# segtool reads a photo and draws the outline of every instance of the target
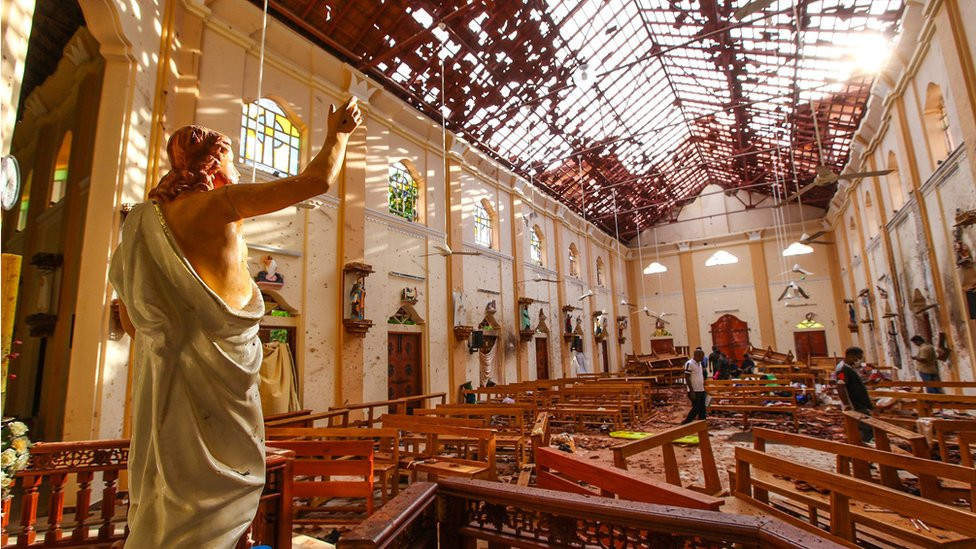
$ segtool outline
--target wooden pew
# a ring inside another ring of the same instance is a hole
[[[648,479],[644,476],[630,473],[626,471],[591,463],[551,448],[545,447],[536,449],[537,487],[587,495],[601,495],[605,497],[615,497],[619,499],[698,509],[718,510],[725,500],[680,487]],[[579,483],[584,482],[594,489],[583,486]]]
[[[312,409],[304,409],[295,411],[272,414],[264,416],[264,422],[266,423],[271,421],[275,421],[283,419],[288,419],[304,415],[308,415],[312,413]]]
[[[758,387],[779,386],[784,386],[799,382],[805,386],[802,388],[798,388],[798,395],[807,395],[813,405],[817,405],[818,401],[817,399],[814,378],[812,374],[793,373],[789,374],[775,374],[776,378],[772,380],[766,379],[764,374],[750,374],[744,375],[739,378],[716,380],[707,380],[707,384],[726,387],[733,386],[754,386]]]
[[[698,446],[702,465],[704,487],[687,486],[687,488],[699,491],[709,495],[718,496],[724,491],[722,487],[715,461],[708,433],[708,421],[700,420],[685,425],[666,430],[648,437],[633,441],[613,449],[614,461],[615,466],[621,469],[628,470],[627,458],[658,448],[662,449],[666,481],[670,484],[677,486],[682,486],[673,441],[682,437],[696,434],[699,438]]]
[[[374,474],[379,478],[381,490],[381,502],[385,504],[390,498],[395,496],[399,490],[400,439],[398,430],[389,428],[369,428],[337,427],[335,428],[275,428],[267,429],[265,435],[269,445],[274,446],[276,440],[370,440],[374,442],[374,453],[373,466]]]
[[[822,532],[820,511],[829,511],[829,535],[836,541],[849,544],[856,542],[882,546],[971,547],[976,534],[976,514],[924,497],[914,496],[887,486],[852,476],[851,463],[856,460],[872,462],[920,475],[961,481],[972,487],[976,484],[976,470],[933,461],[768,429],[756,428],[754,432],[756,449],[736,448],[736,465],[733,480],[734,495],[780,518],[813,532]],[[800,446],[836,455],[837,472],[824,471],[767,453],[769,442]],[[793,481],[804,481],[815,490],[798,491]],[[910,522],[908,517],[921,519],[931,533]],[[773,501],[769,494],[776,494],[781,500]],[[829,494],[821,494],[816,489],[827,490]],[[807,521],[796,517],[805,513]]]
[[[319,440],[276,440],[274,446],[294,452],[292,497],[308,499],[304,505],[292,504],[293,524],[357,524],[374,513],[374,479],[373,442],[366,440],[323,441]],[[318,498],[364,498],[365,506],[345,505],[319,505]],[[334,480],[332,476],[353,477],[357,480]],[[312,516],[324,514],[328,516]]]
[[[971,420],[959,419],[946,419],[932,418],[926,420],[932,431],[932,436],[936,442],[939,451],[940,459],[945,462],[949,462],[949,447],[954,437],[957,443],[959,432],[976,431],[976,419]],[[962,445],[959,443],[960,454],[964,454]]]
[[[919,390],[923,391],[928,388],[955,389],[976,389],[976,381],[928,381],[906,380],[884,380],[875,384],[874,386],[882,389],[891,388],[905,388]]]
[[[274,419],[265,419],[265,429],[290,427],[297,428],[309,428],[316,427],[315,423],[319,421],[326,421],[328,427],[347,427],[349,424],[349,410],[344,408],[332,409],[326,412],[312,413],[309,409],[308,413],[304,413],[292,415],[283,415]]]
[[[834,549],[842,546],[768,516],[756,517],[588,496],[496,483],[444,478],[436,483],[419,483],[411,486],[372,517],[342,536],[337,549],[445,548],[502,547],[536,548],[553,547],[627,547],[633,549],[657,549],[663,547],[737,547],[755,549]],[[516,523],[517,528],[504,527]]]
[[[516,465],[519,469],[525,461],[527,452],[528,430],[536,413],[536,407],[531,404],[502,404],[498,405],[486,404],[454,404],[452,405],[441,405],[434,409],[424,410],[415,410],[415,415],[427,416],[432,415],[436,416],[475,419],[480,419],[482,427],[496,429],[496,451],[503,449],[511,449],[513,455],[516,459]]]
[[[957,433],[961,464],[967,467],[974,467],[973,451],[976,450],[976,431],[961,431]]]
[[[530,459],[533,463],[522,464],[517,481],[518,486],[528,486],[533,472],[535,468],[534,461],[537,449],[541,448],[548,447],[550,443],[549,416],[547,412],[540,412],[537,416],[530,433]]]
[[[758,366],[762,363],[776,365],[786,365],[794,363],[794,358],[792,350],[787,353],[778,352],[773,350],[771,346],[764,349],[757,348],[750,344],[746,352],[747,352]]]
[[[917,392],[908,392],[877,390],[869,390],[869,396],[875,400],[886,397],[900,399],[902,408],[907,404],[914,409],[915,413],[920,417],[931,416],[934,410],[955,409],[976,409],[976,396],[966,395],[936,394]]]
[[[797,399],[800,389],[788,385],[762,386],[717,384],[714,380],[706,380],[705,387],[706,391],[711,397],[711,402],[707,408],[709,414],[720,411],[739,412],[743,414],[744,428],[748,430],[750,415],[754,413],[782,413],[789,414],[792,418],[794,431],[798,431],[799,426],[798,415],[799,405]],[[773,406],[766,406],[767,402],[773,402]],[[782,397],[779,393],[786,393]]]
[[[436,478],[440,476],[460,476],[466,478],[486,478],[490,480],[497,480],[495,430],[465,425],[481,425],[477,420],[384,414],[379,418],[383,427],[397,429],[404,433],[420,435],[424,438],[423,447],[412,450],[401,450],[402,459],[407,458],[402,464],[412,473],[423,472],[430,478]],[[478,451],[475,460],[443,455],[440,450],[444,439],[449,441],[453,438],[462,440],[466,445],[473,441]]]
[[[446,393],[431,393],[397,399],[345,405],[337,407],[329,407],[330,411],[346,410],[350,412],[362,412],[365,417],[359,420],[354,420],[343,426],[356,427],[371,427],[378,423],[380,415],[385,413],[394,414],[407,414],[409,409],[416,407],[427,407],[428,401],[436,401],[441,404],[446,403]]]

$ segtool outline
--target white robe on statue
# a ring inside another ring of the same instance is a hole
[[[125,220],[122,241],[112,259],[110,278],[136,330],[133,360],[133,419],[129,458],[130,498],[128,549],[183,548],[233,548],[253,520],[265,480],[264,432],[258,382],[263,350],[256,332],[265,308],[260,292],[254,284],[251,301],[241,310],[233,310],[200,279],[168,231],[158,206],[151,202],[134,207]]]

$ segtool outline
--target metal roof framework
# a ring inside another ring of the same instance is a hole
[[[627,241],[641,228],[677,220],[679,211],[708,185],[716,183],[752,209],[769,200],[775,186],[785,196],[812,182],[819,163],[839,172],[847,161],[851,139],[863,115],[875,70],[899,30],[904,0],[774,0],[769,7],[737,20],[732,13],[753,0],[483,0],[432,2],[421,0],[269,0],[272,14],[350,63],[419,110],[508,167],[607,232]],[[825,208],[836,188],[834,184],[806,192],[803,202]],[[823,157],[815,142],[814,115],[822,138]]]

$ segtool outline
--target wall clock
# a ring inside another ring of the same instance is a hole
[[[17,204],[19,197],[21,182],[19,164],[14,156],[10,155],[3,157],[0,161],[0,206],[5,210],[10,210]]]

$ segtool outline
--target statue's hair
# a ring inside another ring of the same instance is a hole
[[[184,192],[213,190],[215,177],[219,170],[222,160],[231,150],[231,142],[228,137],[216,131],[198,125],[188,125],[177,130],[170,138],[167,145],[167,153],[170,161],[171,169],[149,193],[149,198],[165,201],[172,200]]]

